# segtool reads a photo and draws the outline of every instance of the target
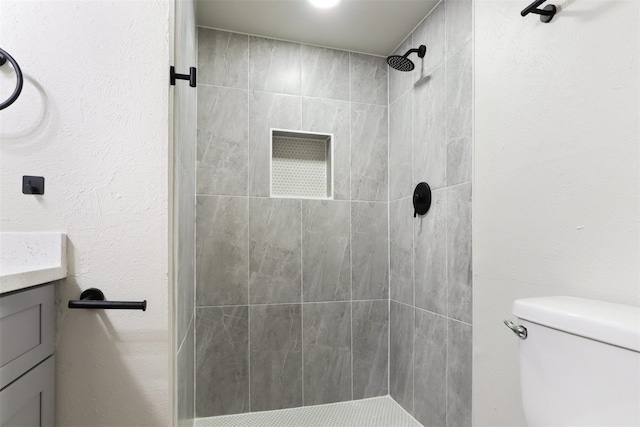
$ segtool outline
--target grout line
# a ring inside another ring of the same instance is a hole
[[[262,306],[295,305],[329,304],[340,303],[349,303],[350,301],[357,302],[384,302],[389,299],[385,298],[383,299],[371,299],[349,300],[323,301],[308,301],[300,303],[301,302],[286,302],[264,303],[242,304],[216,305],[205,305],[194,307],[197,309],[218,308],[229,307],[258,307]]]
[[[246,188],[247,196],[246,208],[247,218],[247,305],[251,300],[251,290],[250,251],[250,200],[248,196],[251,184],[250,165],[250,152],[251,148],[250,143],[251,138],[249,134],[250,130],[250,101],[251,98],[249,88],[251,87],[250,80],[250,62],[251,42],[250,37],[247,37],[247,125],[246,123],[247,139],[246,143],[247,145],[247,184]],[[252,401],[251,397],[252,393],[251,384],[251,313],[250,306],[247,307],[247,336],[248,340],[247,349],[248,397],[248,411],[251,412],[252,408]]]
[[[449,274],[448,267],[449,263],[448,242],[448,228],[449,220],[448,216],[449,192],[445,190],[444,194],[444,216],[445,254],[445,313],[446,311],[445,332],[445,425],[449,427],[449,409],[448,405],[449,375],[449,323],[448,318],[449,312],[448,308],[449,304]],[[449,103],[447,93],[447,82],[449,61],[447,36],[449,31],[446,18],[447,14],[447,2],[443,3],[445,20],[444,55],[444,107],[445,121],[447,120]],[[445,124],[444,131],[445,135],[444,144],[444,167],[445,189],[447,188],[448,180],[448,159],[447,152],[449,132],[448,125]]]
[[[302,43],[298,41],[292,41],[292,40],[269,37],[249,33],[234,31],[207,26],[201,25],[197,25],[198,28],[223,32],[242,35],[248,36],[249,38],[253,37],[258,38],[278,41],[308,46],[333,50],[358,54],[377,57],[382,58],[386,58],[386,56],[376,54],[357,51],[354,51],[325,46],[306,43]]]
[[[389,172],[389,167],[390,127],[390,112],[391,108],[390,97],[390,81],[391,69],[387,64],[387,146],[387,211],[387,226],[388,230],[387,237],[388,261],[388,285],[387,330],[387,347],[388,352],[387,357],[387,393],[391,395],[391,313],[391,293],[392,289],[391,284],[391,277],[390,254],[391,250],[390,245],[390,228],[389,224],[390,218],[390,213]]]
[[[193,324],[193,355],[192,359],[193,364],[192,377],[193,389],[192,416],[196,418],[196,398],[197,394],[196,383],[196,372],[197,368],[196,359],[196,347],[197,341],[196,328],[197,284],[197,234],[196,230],[197,224],[197,199],[198,177],[198,163],[197,159],[198,139],[198,99],[199,93],[196,89],[195,96],[195,113],[192,119],[192,125],[194,126],[195,132],[193,144],[195,149],[193,158],[194,176],[193,185],[194,183],[194,192],[192,200],[193,206],[193,264],[193,281],[192,285],[193,289],[192,312]],[[200,68],[199,59],[199,39],[197,25],[194,32],[195,44],[195,57],[194,61],[197,67]]]
[[[203,83],[198,82],[198,86],[202,86],[221,89],[226,89],[249,92],[250,93],[260,93],[280,95],[290,97],[297,97],[302,99],[330,101],[344,103],[350,103],[364,105],[369,106],[373,106],[386,107],[386,105],[374,103],[362,102],[353,102],[345,99],[306,95],[299,95],[280,92],[276,91],[272,91],[255,89],[250,89],[242,88],[231,86]]]
[[[349,53],[349,67],[348,71],[349,91],[349,201],[350,199],[349,208],[349,267],[350,287],[349,291],[350,321],[350,336],[351,380],[351,401],[354,397],[354,357],[353,334],[353,277],[352,264],[353,260],[352,253],[353,249],[352,242],[352,222],[351,197],[352,173],[351,162],[352,158],[351,149],[352,107],[352,79],[353,77],[351,73],[352,67],[351,61],[352,57],[352,53]]]
[[[415,251],[415,240],[414,223],[417,221],[411,221],[411,272],[412,294],[413,315],[412,334],[412,393],[412,413],[415,413],[415,349],[416,327],[416,311],[415,307],[416,303],[415,298],[415,265],[414,261]],[[416,176],[414,165],[415,151],[415,130],[416,126],[415,119],[415,107],[416,93],[415,86],[412,85],[411,89],[411,127],[411,169],[412,185],[415,185],[415,174]],[[422,217],[417,220],[422,222]]]
[[[423,312],[432,314],[439,317],[459,323],[470,326],[473,326],[473,324],[453,318],[447,316],[436,312],[421,308],[422,307],[415,307],[409,304],[399,301],[392,299],[392,302],[411,308],[414,308]]]
[[[304,396],[305,398],[304,387],[304,367],[305,363],[304,350],[304,311],[303,284],[303,243],[302,245],[303,237],[303,229],[302,206],[302,200],[299,201],[300,211],[300,282],[300,301],[301,323],[301,363],[302,361],[301,370],[301,400],[303,408],[305,405]],[[302,109],[302,103],[301,106]]]
[[[325,201],[348,202],[363,203],[372,204],[370,203],[379,204],[384,204],[388,203],[387,201],[359,200],[319,198],[291,197],[269,196],[243,195],[236,195],[214,194],[205,194],[196,194],[197,197],[216,197],[239,198],[269,199],[274,200],[274,199],[293,200],[312,200]],[[458,185],[466,184],[471,182],[466,182]],[[411,196],[406,196],[402,198],[410,197]],[[433,190],[436,191],[441,188]],[[397,199],[396,201],[401,199]]]

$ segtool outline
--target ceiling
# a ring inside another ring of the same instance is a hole
[[[197,25],[213,28],[339,49],[384,56],[389,55],[404,39],[440,0],[343,0],[336,7],[329,9],[318,9],[305,0],[197,0]]]

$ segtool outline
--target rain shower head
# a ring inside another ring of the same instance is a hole
[[[424,58],[426,51],[426,46],[421,44],[418,48],[411,49],[401,56],[399,55],[392,55],[387,57],[387,61],[388,65],[395,69],[399,71],[410,71],[414,69],[414,64],[408,57],[412,52],[417,52],[419,58]]]

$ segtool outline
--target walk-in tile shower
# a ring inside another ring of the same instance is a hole
[[[462,425],[469,424],[471,375],[471,245],[471,1],[441,2],[397,49],[398,56],[419,45],[413,71],[403,72],[388,68],[386,58],[200,27],[198,31],[198,65],[196,215],[195,415],[200,418],[334,403],[389,395],[423,425]],[[411,200],[415,183],[427,181],[433,190],[433,205],[427,215],[414,218]]]

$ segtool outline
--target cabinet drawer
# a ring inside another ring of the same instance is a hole
[[[50,284],[29,290],[0,297],[0,390],[37,364],[53,353],[54,349],[55,318],[54,301],[54,285]]]
[[[55,364],[54,357],[52,356],[0,392],[0,427],[42,427],[55,426]]]

